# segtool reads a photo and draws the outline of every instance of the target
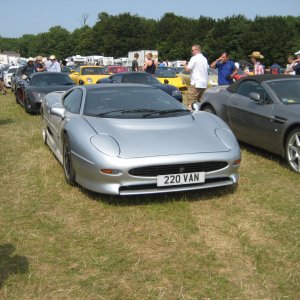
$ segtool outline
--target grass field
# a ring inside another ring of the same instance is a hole
[[[65,182],[62,167],[41,140],[41,117],[26,114],[11,95],[0,96],[0,177],[0,299],[300,299],[300,198],[299,175],[292,173],[280,157],[243,145],[239,187],[235,192],[225,189],[210,190],[175,194],[133,197],[117,197],[98,195],[77,187],[70,187]]]

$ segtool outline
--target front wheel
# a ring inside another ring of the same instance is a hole
[[[74,184],[75,186],[75,177],[76,177],[71,154],[71,146],[70,141],[68,135],[65,135],[64,139],[63,150],[63,165],[65,177],[68,184],[73,186]]]
[[[286,141],[285,148],[285,153],[287,162],[290,168],[294,171],[298,173],[300,173],[300,126],[292,131],[291,131]]]

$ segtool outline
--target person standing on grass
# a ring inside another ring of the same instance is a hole
[[[147,55],[147,59],[144,64],[143,69],[146,72],[152,75],[154,75],[156,70],[156,64],[154,60],[153,61],[153,57],[152,53],[148,53]]]
[[[188,108],[192,110],[192,103],[196,101],[196,102],[200,102],[200,100],[207,87],[208,77],[208,63],[206,58],[202,55],[200,45],[195,44],[197,45],[193,45],[191,49],[192,57],[189,62],[188,65],[184,65],[186,71],[190,73],[191,83],[188,89],[187,96],[187,100]]]
[[[139,55],[140,54],[136,53],[134,55],[134,60],[132,62],[132,71],[137,72],[139,71],[139,67],[138,62]]]
[[[252,54],[249,55],[250,58],[252,63],[254,64],[254,75],[260,75],[264,74],[264,68],[262,64],[261,63],[261,59],[265,58],[264,57],[259,51],[253,51]]]
[[[3,71],[0,67],[0,91],[2,91],[3,95],[6,95],[7,93],[6,88],[4,82],[4,76]]]
[[[227,52],[223,52],[220,57],[213,62],[210,66],[212,67],[210,68],[217,68],[218,70],[218,84],[221,85],[229,85],[233,83],[233,76],[237,73],[237,69],[234,62],[233,61],[229,59],[229,55]]]

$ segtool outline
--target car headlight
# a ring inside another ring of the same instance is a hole
[[[174,96],[178,96],[181,95],[181,91],[180,93],[179,89],[176,89],[172,90],[171,94],[174,98]]]
[[[104,134],[100,134],[92,137],[90,141],[91,141],[92,145],[99,151],[106,155],[110,156],[115,157],[119,156],[120,152],[120,148],[119,145],[114,138],[109,135]]]
[[[35,99],[40,101],[41,103],[42,101],[45,97],[46,94],[38,92],[32,92],[32,94]]]
[[[89,83],[92,83],[93,81],[93,79],[92,78],[88,78],[85,80]]]
[[[237,141],[234,135],[229,129],[225,128],[218,128],[214,130],[216,135],[225,146],[230,149],[234,149],[237,145]]]

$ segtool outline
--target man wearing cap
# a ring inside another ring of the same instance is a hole
[[[260,60],[264,58],[264,56],[258,51],[253,51],[252,54],[249,55],[250,58],[252,63],[254,64],[254,75],[259,75],[264,74],[264,68],[260,61]]]
[[[27,64],[22,67],[21,71],[20,71],[22,75],[22,79],[26,79],[27,77],[33,73],[35,73],[36,69],[35,71],[34,60],[34,58],[30,57],[27,62]]]
[[[49,59],[51,63],[49,65],[47,69],[48,72],[61,72],[61,68],[59,62],[57,61],[55,56],[53,55],[51,55]]]

